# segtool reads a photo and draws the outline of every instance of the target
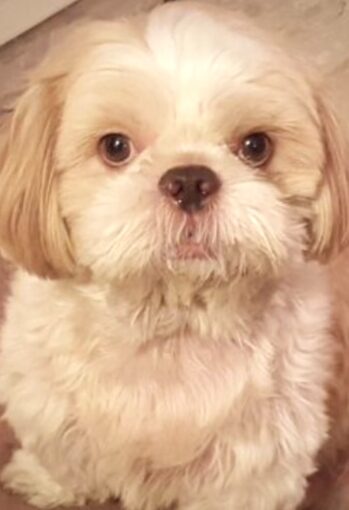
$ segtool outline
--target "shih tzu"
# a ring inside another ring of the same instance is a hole
[[[316,80],[303,63],[291,57],[243,19],[227,10],[198,2],[178,2],[160,6],[147,15],[84,27],[42,65],[15,110],[1,158],[0,181],[0,249],[18,267],[1,336],[0,400],[7,410],[5,416],[21,444],[0,476],[3,484],[40,508],[119,498],[128,510],[155,510],[176,504],[180,510],[294,510],[303,501],[309,476],[345,451],[349,428],[349,370],[346,364],[345,284],[349,277],[344,258],[336,257],[348,242],[349,190],[345,139]],[[338,500],[328,503],[326,509],[348,510],[349,497]]]

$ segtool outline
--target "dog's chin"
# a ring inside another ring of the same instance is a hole
[[[266,253],[245,251],[237,245],[215,247],[192,241],[187,241],[168,248],[162,258],[160,265],[163,270],[159,270],[158,274],[163,273],[165,278],[170,275],[172,279],[185,277],[186,281],[198,284],[206,284],[216,286],[229,283],[260,284],[267,283],[278,277],[283,271],[286,261],[269,258]]]
[[[236,282],[254,274],[260,273],[260,268],[249,267],[245,263],[248,257],[242,256],[237,246],[213,246],[195,241],[187,240],[172,246],[164,250],[160,265],[162,270],[158,266],[159,274],[163,273],[165,278],[170,277],[172,280],[177,278],[184,279],[189,283],[204,285],[206,284],[217,286],[231,282]],[[270,268],[264,272],[270,276]]]
[[[163,258],[166,269],[173,277],[177,276],[185,276],[190,281],[196,281],[203,282],[207,280],[212,280],[213,277],[227,279],[226,268],[218,254],[211,248],[195,241],[186,241],[173,246],[166,250]]]
[[[202,261],[217,260],[217,256],[211,248],[202,243],[195,241],[188,240],[177,244],[171,247],[167,251],[167,258],[171,261]]]

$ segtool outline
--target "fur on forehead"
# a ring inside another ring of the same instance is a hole
[[[230,85],[229,80],[234,80],[235,83],[252,81],[261,78],[277,76],[296,83],[298,91],[303,95],[305,102],[311,100],[311,91],[306,80],[302,76],[303,69],[298,69],[295,61],[290,58],[248,19],[230,9],[217,9],[204,2],[184,2],[159,6],[149,14],[113,22],[95,22],[86,27],[82,27],[69,46],[73,54],[79,54],[70,69],[73,78],[84,72],[104,71],[129,68],[139,72],[148,71],[153,67],[160,76],[167,80],[172,79],[176,88],[190,84],[205,86],[206,83],[221,82],[222,88]]]
[[[234,24],[219,16],[211,16],[217,11],[202,3],[184,2],[174,5],[165,5],[156,9],[141,22],[139,18],[122,25],[121,36],[117,26],[106,26],[103,38],[91,38],[89,48],[69,76],[62,131],[65,131],[64,120],[66,120],[68,145],[75,125],[82,138],[94,131],[116,128],[115,118],[128,126],[136,125],[137,129],[150,130],[153,134],[160,133],[169,113],[176,118],[177,127],[182,127],[182,134],[189,133],[194,139],[204,124],[203,116],[210,132],[224,124],[232,133],[238,129],[241,135],[256,128],[273,129],[275,125],[279,128],[291,131],[300,123],[304,125],[311,117],[314,121],[313,132],[320,123],[311,89],[301,73],[292,66],[284,52],[270,43],[244,19],[234,18]],[[98,25],[94,27],[98,35]]]

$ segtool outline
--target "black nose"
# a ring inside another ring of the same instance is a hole
[[[180,166],[169,169],[161,178],[159,182],[159,186],[163,193],[174,201],[180,208],[189,213],[192,213],[201,209],[209,202],[209,198],[219,190],[221,184],[216,173],[206,166],[195,165],[189,166]]]

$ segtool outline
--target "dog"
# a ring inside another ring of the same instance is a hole
[[[153,510],[177,505],[180,510],[295,510],[304,500],[309,477],[324,466],[330,467],[345,449],[349,428],[345,313],[347,272],[344,251],[348,243],[349,194],[346,139],[319,81],[306,64],[290,54],[239,15],[204,3],[187,1],[159,6],[149,13],[113,22],[100,22],[78,30],[40,66],[14,112],[3,151],[0,175],[0,244],[3,255],[17,267],[2,330],[0,368],[0,400],[7,410],[5,416],[21,444],[0,476],[4,486],[41,509],[118,498],[129,510]],[[333,500],[328,500],[326,509],[348,510],[348,491],[336,492]]]

